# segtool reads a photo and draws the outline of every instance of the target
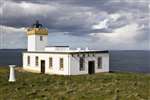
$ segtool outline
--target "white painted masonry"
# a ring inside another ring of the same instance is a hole
[[[95,56],[93,56],[92,55],[94,53],[90,53],[88,54],[92,56],[90,56],[88,58],[87,55],[84,55],[87,57],[83,58],[85,59],[85,70],[84,71],[80,71],[79,68],[80,67],[79,64],[79,57],[74,56],[76,57],[70,57],[70,61],[69,59],[70,63],[70,74],[72,75],[87,74],[88,74],[88,66],[89,68],[88,63],[90,61],[94,61],[95,63],[95,73],[102,72],[109,72],[109,54],[107,53],[108,54],[103,53],[105,54],[101,53],[103,54],[96,53]],[[98,57],[102,57],[102,68],[100,69],[98,69],[97,61]]]
[[[46,46],[45,51],[68,51],[69,49],[69,47],[67,45],[66,47],[62,46],[49,46],[51,47],[47,47]]]
[[[67,75],[68,73],[68,62],[67,64],[68,60],[68,54],[57,54],[41,53],[24,53],[23,56],[24,59],[23,60],[24,69],[40,73],[41,71],[41,60],[44,60],[45,62],[45,73],[52,74],[58,74]],[[59,58],[63,58],[64,60],[64,66],[65,66],[63,70],[60,70],[59,67]],[[49,68],[49,58],[52,57],[53,59],[53,64],[52,68]],[[36,65],[35,63],[35,61],[36,63],[35,58],[37,55],[39,58],[39,64],[38,66],[34,66]],[[31,62],[29,66],[27,63],[27,57],[30,56],[30,60]]]
[[[67,75],[73,75],[86,74],[90,73],[88,71],[88,62],[90,61],[94,61],[95,63],[95,73],[102,72],[109,72],[109,54],[107,53],[94,53],[94,57],[92,51],[91,53],[81,53],[79,54],[77,53],[73,54],[75,53],[60,52],[56,53],[58,52],[28,52],[24,53],[23,54],[23,67],[24,69],[29,71],[36,72],[40,73],[41,71],[41,60],[44,60],[45,62],[45,72],[46,74],[50,74]],[[84,57],[85,63],[84,62],[85,69],[84,71],[80,71],[80,67],[79,58],[84,54],[86,56]],[[98,57],[101,57],[102,59],[102,68],[100,69],[98,69],[97,62]],[[60,64],[59,59],[62,58],[64,59],[64,68],[62,71],[60,68]],[[49,68],[49,60],[50,56],[53,60],[53,64],[52,68]],[[36,66],[36,60],[35,62],[36,55],[39,59],[39,64],[40,65]],[[30,65],[27,64],[27,57],[30,56]]]
[[[47,35],[29,35],[28,38],[28,51],[44,51],[46,46],[48,45],[47,40]],[[41,42],[40,37],[44,38],[43,39]]]
[[[39,73],[53,74],[64,75],[73,75],[88,74],[92,74],[102,72],[109,72],[109,52],[107,51],[103,51],[89,50],[88,47],[85,49],[84,50],[80,48],[74,49],[70,49],[69,46],[47,46],[48,40],[47,41],[48,35],[48,31],[47,29],[42,27],[42,25],[38,23],[38,20],[35,25],[34,23],[33,26],[27,30],[28,40],[28,51],[23,53],[23,69],[29,71]],[[100,57],[99,64],[98,63],[98,57],[99,59]],[[98,66],[99,65],[100,65],[99,69]],[[53,64],[52,65],[52,66],[49,65]],[[51,57],[51,61],[50,59]]]

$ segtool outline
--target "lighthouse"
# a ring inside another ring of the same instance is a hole
[[[88,74],[92,74],[102,72],[109,72],[109,51],[105,50],[91,50],[87,48],[85,49],[78,49],[80,48],[73,49],[66,45],[66,46],[61,45],[57,46],[51,45],[53,46],[48,46],[48,29],[43,27],[43,25],[38,22],[40,21],[36,21],[36,23],[31,26],[31,27],[27,29],[28,45],[28,51],[23,52],[23,68],[24,70],[38,73],[48,74],[67,75],[73,75]]]
[[[37,52],[41,51],[44,51],[45,48],[48,44],[48,29],[43,27],[43,25],[39,23],[38,19],[35,24],[34,24],[29,28],[27,30],[28,44],[27,48],[29,52],[30,51],[39,51]]]

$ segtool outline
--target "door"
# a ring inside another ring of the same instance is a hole
[[[93,61],[89,61],[88,64],[88,73],[90,74],[94,74],[95,72],[95,62]]]
[[[45,61],[43,60],[41,60],[41,73],[45,73]]]

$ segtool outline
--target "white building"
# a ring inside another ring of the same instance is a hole
[[[69,75],[89,74],[91,74],[101,72],[109,72],[109,53],[110,52],[106,51],[88,50],[87,48],[84,50],[80,50],[82,49],[78,48],[74,50],[70,49],[69,46],[47,46],[48,35],[48,31],[47,29],[42,27],[42,25],[37,22],[37,23],[33,25],[33,27],[28,29],[27,31],[28,39],[28,51],[23,53],[23,69],[29,71],[33,72],[50,74]]]

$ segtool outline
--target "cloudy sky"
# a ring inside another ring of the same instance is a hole
[[[0,0],[0,48],[26,48],[27,38],[26,33],[25,35],[26,30],[24,30],[35,22],[35,20],[39,20],[41,24],[49,29],[49,45],[69,45],[72,47],[80,47],[85,48],[87,47],[97,49],[116,49],[114,50],[123,49],[131,49],[138,50],[136,49],[150,50],[149,44],[150,40],[150,34],[149,30],[150,26],[149,24],[150,18],[150,2],[147,0]]]

